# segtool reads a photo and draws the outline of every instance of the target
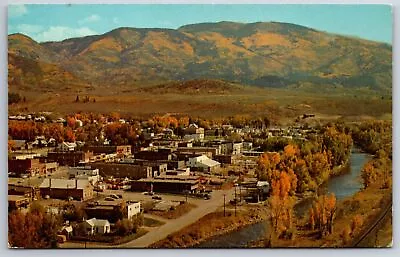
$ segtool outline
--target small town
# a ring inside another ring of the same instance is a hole
[[[9,146],[9,210],[25,210],[39,202],[51,214],[61,214],[65,219],[57,237],[59,244],[71,240],[76,244],[84,245],[87,240],[94,241],[98,239],[113,242],[113,235],[120,240],[121,231],[131,227],[139,235],[145,231],[143,227],[167,223],[193,209],[200,209],[197,218],[224,206],[238,206],[246,202],[255,203],[266,200],[270,187],[269,182],[256,179],[257,158],[264,152],[253,146],[252,141],[245,141],[240,138],[246,135],[265,135],[270,138],[297,138],[305,140],[304,136],[316,132],[310,129],[294,128],[255,128],[251,127],[237,128],[231,125],[216,126],[206,129],[184,119],[185,125],[176,136],[177,129],[163,128],[159,133],[152,128],[141,129],[140,136],[143,140],[140,145],[117,145],[106,137],[104,130],[114,127],[129,125],[129,121],[122,119],[114,120],[105,118],[103,122],[92,120],[85,121],[100,128],[99,136],[87,141],[58,142],[55,138],[42,135],[32,137],[33,141],[25,140],[11,140]],[[69,129],[74,133],[78,133],[85,125],[81,120],[70,117],[47,120],[44,115],[50,115],[47,113],[38,115],[33,114],[13,116],[8,117],[10,121],[21,122],[46,123]],[[120,223],[133,220],[132,224]],[[209,206],[206,211],[202,205]],[[163,119],[172,119],[167,116]]]
[[[275,172],[287,174],[289,186],[286,193],[291,195],[296,203],[287,203],[283,197],[282,203],[292,211],[296,209],[295,204],[302,206],[302,199],[315,194],[330,176],[323,169],[333,174],[346,166],[352,143],[350,137],[337,131],[339,124],[327,129],[320,125],[311,126],[306,122],[315,117],[311,114],[305,114],[293,121],[293,126],[273,126],[267,118],[252,119],[238,115],[224,121],[216,120],[193,119],[186,116],[176,117],[170,114],[158,115],[146,120],[138,119],[123,119],[117,112],[107,115],[83,113],[62,117],[47,112],[9,116],[9,136],[26,139],[9,139],[8,182],[8,200],[9,212],[16,210],[23,213],[33,209],[39,209],[56,219],[56,240],[53,244],[63,248],[106,247],[156,247],[162,240],[210,215],[222,214],[222,219],[228,217],[245,219],[228,221],[237,223],[200,237],[193,241],[198,244],[213,236],[265,219],[270,210],[271,192],[285,189],[276,189],[276,180],[283,184],[286,177]],[[339,144],[336,152],[310,154],[316,160],[304,160],[321,173],[315,175],[315,180],[306,184],[298,180],[300,174],[296,155],[301,155],[302,145],[315,144],[320,136],[330,138],[332,144]],[[333,164],[330,172],[328,162],[337,162],[337,166]],[[293,170],[284,166],[293,166]]]
[[[193,5],[189,4],[11,4],[8,9],[7,63],[8,103],[4,117],[8,119],[7,158],[4,165],[7,172],[7,242],[10,249],[123,249],[310,248],[389,248],[393,246],[393,146],[392,45],[393,11],[390,5],[249,4],[244,5],[216,4]]]

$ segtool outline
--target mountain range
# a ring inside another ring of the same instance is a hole
[[[390,93],[392,86],[392,46],[388,44],[324,32],[293,24],[272,22],[245,23],[225,22],[203,23],[183,26],[177,29],[139,28],[119,28],[101,35],[67,39],[59,42],[47,42],[39,43],[24,34],[12,34],[8,36],[9,88],[21,90],[59,90],[84,88],[128,86],[133,88],[181,81],[199,79],[222,80],[234,83],[267,87],[319,87],[363,88]]]

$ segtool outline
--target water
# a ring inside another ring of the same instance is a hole
[[[355,149],[353,149],[350,157],[349,172],[330,179],[326,186],[325,192],[334,193],[339,200],[352,195],[359,191],[363,186],[361,181],[360,172],[365,163],[371,158],[369,154],[362,153]],[[266,227],[264,221],[246,226],[236,231],[212,238],[196,246],[199,248],[238,248],[245,247],[252,241],[258,240],[264,236]],[[306,200],[296,211],[296,213],[304,213],[312,203],[312,198],[308,201]]]
[[[346,197],[353,195],[361,189],[363,188],[362,180],[361,179],[360,172],[367,161],[371,158],[368,154],[360,152],[356,150],[354,148],[350,157],[350,172],[344,174],[339,176],[334,177],[330,179],[327,185],[327,192],[335,194],[337,199],[340,200]]]

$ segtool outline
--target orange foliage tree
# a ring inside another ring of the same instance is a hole
[[[327,195],[320,196],[309,211],[309,226],[312,230],[316,229],[320,232],[322,236],[329,233],[330,235],[333,231],[333,223],[336,211],[336,198],[334,194],[330,194],[329,196]]]
[[[294,200],[290,197],[291,185],[291,178],[289,174],[285,172],[281,172],[279,179],[273,180],[271,187],[272,192],[269,201],[269,205],[271,212],[270,219],[271,225],[278,237],[289,238],[293,238],[293,232],[289,231],[293,228],[294,218],[293,210]]]
[[[47,214],[44,211],[32,210],[25,214],[19,211],[14,211],[8,215],[8,242],[12,247],[35,248],[55,248],[57,244],[56,239],[58,229],[60,225],[60,220],[55,216]]]

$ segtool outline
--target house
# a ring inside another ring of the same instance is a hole
[[[102,234],[106,234],[110,233],[110,224],[108,220],[92,218],[93,219],[86,220],[83,222],[83,226],[87,235]]]
[[[81,180],[75,179],[71,180],[67,179],[52,179],[46,178],[39,187],[41,196],[43,197],[49,196],[50,198],[61,199],[68,199],[71,197],[77,200],[85,200],[93,198],[93,186],[86,180]]]
[[[59,232],[59,234],[64,235],[65,235],[66,239],[69,239],[73,234],[73,227],[70,225],[66,225],[64,226],[63,226]]]
[[[75,150],[76,146],[77,147],[76,143],[64,142],[63,142],[58,146],[58,150],[64,152],[76,151]]]
[[[24,140],[12,140],[13,144],[11,148],[12,151],[22,150],[26,149],[26,141]]]
[[[50,138],[47,143],[47,146],[50,147],[50,146],[53,147],[57,146],[57,142],[54,138]]]
[[[165,128],[164,130],[163,128],[162,134],[166,136],[174,136],[174,134],[173,130],[169,128]]]
[[[190,158],[187,164],[190,167],[196,169],[194,170],[199,170],[205,172],[214,172],[218,170],[220,166],[220,163],[211,159],[204,155],[203,155],[195,157],[191,158]]]
[[[204,128],[201,128],[197,125],[193,123],[192,122],[184,131],[184,140],[193,140],[200,141],[204,139]]]
[[[81,127],[83,126],[83,122],[81,120],[77,119],[75,121],[76,126]]]

